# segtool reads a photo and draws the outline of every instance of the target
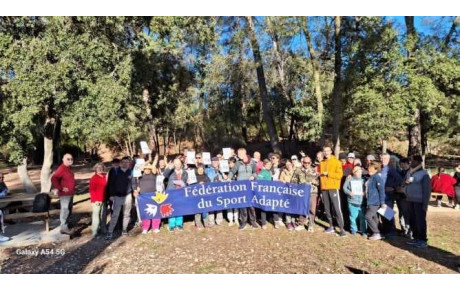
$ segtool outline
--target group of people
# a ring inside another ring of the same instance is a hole
[[[252,207],[226,210],[228,226],[237,225],[241,231],[248,228],[267,229],[270,220],[275,229],[284,228],[292,230],[313,232],[317,213],[328,222],[328,227],[324,232],[328,234],[336,233],[342,237],[347,235],[345,228],[353,235],[361,234],[371,240],[380,240],[383,236],[390,237],[396,234],[395,218],[384,218],[384,213],[397,205],[401,232],[410,239],[408,243],[422,248],[427,246],[426,212],[432,191],[447,194],[451,206],[458,209],[460,201],[460,164],[456,169],[454,177],[444,173],[444,169],[440,167],[439,172],[430,179],[427,171],[422,167],[422,156],[398,159],[383,152],[378,162],[374,155],[367,155],[364,163],[351,152],[345,157],[334,157],[331,147],[326,146],[312,158],[300,151],[300,159],[295,154],[289,159],[284,159],[277,153],[271,153],[263,160],[260,152],[255,151],[251,157],[244,148],[231,151],[231,156],[227,157],[228,171],[223,171],[220,165],[224,159],[221,153],[213,157],[210,165],[204,165],[202,153],[195,153],[195,162],[189,163],[187,149],[172,160],[157,155],[142,165],[140,177],[135,177],[133,168],[136,162],[135,158],[125,157],[113,160],[111,169],[106,173],[104,163],[99,163],[94,166],[94,174],[89,181],[89,190],[92,208],[92,224],[91,228],[93,236],[104,235],[108,241],[112,238],[121,214],[122,237],[128,235],[128,226],[133,218],[142,229],[143,234],[150,232],[159,233],[161,224],[161,219],[140,220],[137,198],[141,193],[161,192],[171,189],[177,189],[197,183],[250,180],[269,180],[287,183],[311,185],[310,212],[305,216],[286,213],[267,212]],[[51,180],[59,195],[61,207],[60,218],[60,229],[62,233],[69,233],[68,220],[72,210],[75,180],[71,167],[73,160],[71,154],[66,154]],[[224,213],[220,211],[208,213],[198,213],[194,215],[195,228],[199,230],[221,225],[224,221]],[[167,227],[170,232],[183,231],[183,217],[169,217],[167,221]],[[189,179],[192,171],[195,179]],[[340,229],[337,233],[334,224]],[[111,221],[107,224],[108,215]]]

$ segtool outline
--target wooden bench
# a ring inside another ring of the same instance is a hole
[[[5,215],[4,219],[7,220],[15,220],[32,217],[42,217],[44,221],[45,225],[45,229],[48,233],[49,231],[49,219],[51,215],[60,213],[60,209],[52,209],[54,210],[50,210],[47,212],[42,212],[36,213],[32,212],[18,213],[14,213]]]
[[[434,192],[431,193],[431,198],[437,198],[437,196],[444,196],[448,197],[448,195],[444,193]]]

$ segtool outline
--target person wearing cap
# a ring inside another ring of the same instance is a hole
[[[343,166],[343,175],[346,177],[350,176],[352,173],[354,166],[354,164],[355,154],[351,152],[349,153],[348,153],[346,162]]]
[[[223,181],[223,176],[219,169],[219,164],[220,162],[218,157],[213,157],[211,160],[211,167],[206,167],[205,172],[210,182],[218,182]],[[208,226],[212,227],[216,225],[219,226],[222,224],[223,220],[223,212],[221,211],[213,211],[208,214],[204,214],[204,217],[208,216]]]
[[[315,220],[317,203],[319,182],[318,174],[314,166],[312,166],[312,159],[308,156],[303,156],[301,160],[302,164],[302,168],[296,168],[291,179],[291,183],[298,184],[309,184],[311,188],[309,217],[308,220],[308,232],[313,232],[314,218]],[[294,227],[293,223],[288,223],[287,229],[289,230],[295,229],[297,231],[304,230],[307,223],[306,217],[302,215],[299,215],[297,223]]]
[[[294,169],[297,168],[301,168],[302,166],[302,165],[297,156],[298,155],[292,155],[290,160],[291,160],[292,163],[294,167]]]
[[[423,158],[418,155],[412,158],[411,162],[410,169],[406,175],[405,180],[406,185],[405,189],[406,199],[408,206],[410,226],[413,234],[413,239],[406,243],[419,248],[427,248],[427,228],[426,215],[431,194],[431,187],[430,178],[427,172],[422,165]]]
[[[141,194],[150,193],[154,196],[157,190],[156,184],[157,186],[157,178],[158,170],[156,164],[157,159],[156,158],[153,164],[147,163],[143,165],[143,175],[139,179],[135,188],[134,195],[136,198]],[[142,234],[147,234],[151,228],[155,234],[159,232],[161,219],[142,219]]]
[[[325,233],[335,233],[332,216],[332,209],[334,209],[338,226],[340,227],[340,231],[339,235],[342,237],[346,236],[344,229],[344,223],[342,211],[341,209],[340,194],[341,181],[343,176],[343,171],[341,162],[332,154],[332,150],[330,146],[323,147],[324,159],[320,164],[320,182],[322,197],[326,214],[329,224],[329,228],[325,230]]]

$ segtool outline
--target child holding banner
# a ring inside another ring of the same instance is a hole
[[[156,163],[155,161],[154,164],[147,163],[143,165],[143,175],[139,179],[137,184],[135,188],[134,195],[137,198],[141,194],[146,193],[150,193],[154,194],[157,190],[156,183],[157,185],[157,177],[158,169],[155,167]],[[161,219],[142,219],[142,234],[147,234],[149,231],[151,225],[154,233],[158,233],[159,231]]]
[[[187,172],[183,169],[183,165],[180,159],[176,158],[173,163],[169,163],[166,171],[165,169],[164,175],[168,180],[167,189],[177,189],[185,187],[188,179]],[[181,231],[183,230],[183,216],[177,217],[170,217],[168,220],[168,227],[171,232],[176,230]]]
[[[257,177],[257,180],[270,181],[272,180],[272,175],[271,171],[272,165],[271,161],[267,159],[263,160],[264,165],[264,169],[263,167]],[[267,214],[265,211],[261,210],[260,212],[261,216],[261,226],[263,230],[267,230],[267,220],[266,218]]]
[[[210,182],[216,182],[223,181],[222,173],[219,170],[219,165],[220,161],[217,157],[213,157],[211,160],[211,167],[206,168],[205,172]],[[215,211],[217,212],[213,212],[209,213],[209,222],[208,226],[220,225],[223,221],[223,215],[222,211]]]
[[[197,230],[201,230],[203,227],[208,228],[208,214],[206,213],[202,213],[204,214],[197,213],[194,218],[195,222],[195,226]],[[210,182],[210,180],[208,177],[205,173],[204,165],[200,163],[197,166],[196,173],[196,177],[197,183],[202,184]],[[203,223],[202,221],[203,218]]]
[[[355,166],[352,171],[353,176],[345,181],[343,188],[344,191],[347,196],[351,233],[352,235],[356,235],[358,230],[356,222],[357,218],[359,222],[359,228],[362,235],[366,235],[366,222],[364,216],[364,210],[363,206],[364,198],[364,180],[362,177],[362,168],[359,166]]]

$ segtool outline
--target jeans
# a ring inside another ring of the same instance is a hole
[[[126,195],[128,196],[121,197],[115,196],[114,198],[113,207],[113,211],[110,222],[109,229],[109,233],[113,233],[113,232],[115,228],[122,208],[123,206],[123,220],[122,231],[127,231],[127,228],[130,220],[130,216],[132,205],[133,200],[131,194]]]
[[[379,225],[378,214],[377,212],[380,207],[381,206],[377,206],[369,205],[367,207],[366,215],[365,213],[365,218],[369,227],[373,234],[380,234],[380,232],[378,226]]]
[[[105,233],[107,229],[107,210],[106,203],[104,202],[93,202],[91,203],[92,209],[92,225],[91,227],[93,236],[97,235],[97,234],[99,230],[103,233]]]
[[[358,230],[357,223],[356,223],[358,219],[359,225],[359,229],[363,234],[366,233],[367,228],[366,227],[366,223],[364,215],[364,211],[362,206],[350,203],[348,203],[349,216],[350,220],[350,225],[351,233],[353,234],[357,232]]]
[[[426,216],[426,212],[423,208],[423,204],[421,203],[413,202],[409,202],[409,214],[411,226],[411,228],[413,235],[414,239],[423,241],[427,242],[427,229]]]
[[[173,228],[178,227],[182,228],[183,226],[183,217],[181,216],[177,217],[174,217],[168,218],[168,226],[170,230],[175,229]]]
[[[59,197],[60,201],[60,226],[61,230],[67,230],[68,228],[68,221],[70,216],[72,212],[73,202],[73,196],[61,196]]]

